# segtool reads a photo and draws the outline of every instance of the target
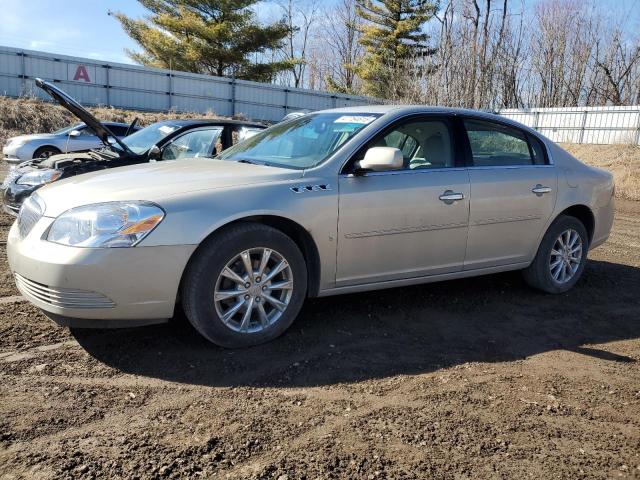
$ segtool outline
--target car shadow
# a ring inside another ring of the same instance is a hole
[[[265,345],[239,350],[223,350],[203,340],[180,314],[167,325],[123,330],[92,330],[76,329],[71,332],[83,348],[96,359],[122,372],[188,384],[214,386],[315,386],[429,372],[441,368],[468,362],[497,362],[519,360],[545,351],[564,349],[604,361],[633,362],[633,358],[582,345],[595,344],[640,337],[640,268],[592,260],[578,285],[570,292],[560,295],[547,295],[528,288],[517,272],[365,293],[309,300],[290,330],[278,339]]]

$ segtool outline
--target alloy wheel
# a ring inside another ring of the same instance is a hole
[[[582,261],[583,249],[583,243],[581,238],[577,231],[573,229],[567,229],[560,234],[552,247],[549,262],[549,269],[552,279],[558,283],[563,284],[569,282],[575,275]]]
[[[272,249],[261,247],[243,251],[232,258],[221,271],[216,282],[214,294],[214,302],[217,313],[224,324],[234,331],[242,333],[257,333],[276,323],[286,310],[293,294],[293,276],[291,267],[283,255]]]

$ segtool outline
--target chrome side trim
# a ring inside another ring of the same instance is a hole
[[[395,175],[418,174],[426,174],[434,172],[454,172],[465,171],[467,167],[446,167],[444,168],[436,168],[430,169],[426,168],[416,169],[411,169],[393,170],[378,172],[367,172],[360,175],[355,175],[351,173],[347,174],[341,174],[340,177],[343,178],[370,177],[378,176]]]
[[[452,224],[431,225],[412,227],[408,227],[365,232],[344,234],[344,237],[348,239],[352,239],[401,234],[414,233],[439,230],[448,229],[464,228],[468,227],[468,223],[456,223]]]
[[[551,164],[547,164],[545,165],[516,165],[494,166],[470,166],[467,168],[474,170],[493,170],[514,169],[537,169],[542,168],[544,169],[549,168],[553,168],[556,166]]]
[[[479,220],[475,222],[470,223],[470,226],[479,226],[495,224],[515,222],[534,220],[539,220],[543,218],[543,217],[535,215],[528,216],[512,217],[507,217],[492,219]]]

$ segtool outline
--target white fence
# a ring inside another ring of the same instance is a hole
[[[506,109],[498,112],[502,115],[536,129],[549,138],[556,142],[598,144],[631,144],[640,145],[640,106],[620,106],[614,107],[549,108],[517,109]]]
[[[373,99],[368,98],[286,87],[262,83],[108,62],[0,46],[0,95],[15,97],[26,95],[35,95],[48,100],[48,96],[34,85],[34,79],[38,77],[58,83],[66,91],[84,105],[103,105],[147,111],[165,111],[169,110],[203,112],[212,111],[220,115],[228,116],[243,114],[254,120],[277,121],[288,113],[299,110],[314,110],[374,103]]]

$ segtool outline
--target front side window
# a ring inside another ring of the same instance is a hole
[[[355,160],[361,159],[369,148],[376,147],[390,147],[400,149],[403,155],[404,164],[403,168],[407,170],[443,168],[451,167],[455,165],[453,138],[448,123],[438,119],[416,119],[401,123],[375,138],[364,147]]]
[[[193,158],[211,156],[214,146],[218,139],[222,130],[221,128],[213,128],[211,129],[201,129],[185,133],[169,143],[163,150],[162,157],[163,160],[172,160],[184,158]]]
[[[523,131],[496,123],[476,120],[464,120],[473,159],[473,166],[511,166],[545,164],[544,155],[540,145],[536,145],[537,150],[531,147],[527,136]]]
[[[84,127],[77,130],[80,132],[80,136],[95,136],[95,134],[93,130],[88,127]]]
[[[308,115],[272,127],[240,142],[215,158],[223,160],[241,161],[295,169],[302,169],[314,167],[328,158],[362,129],[377,119],[381,115],[366,113],[322,113]]]

